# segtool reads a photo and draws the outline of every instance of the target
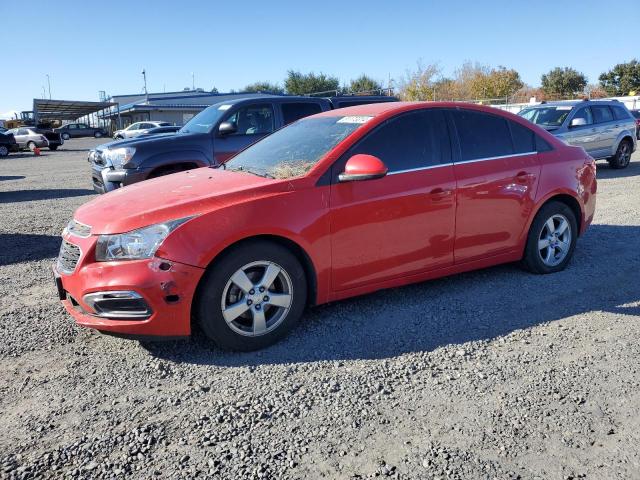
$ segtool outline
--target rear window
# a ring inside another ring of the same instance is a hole
[[[613,114],[608,106],[599,105],[595,105],[591,107],[595,123],[603,123],[608,122],[613,120]]]
[[[316,103],[283,103],[281,106],[282,110],[284,125],[291,123],[299,119],[315,114],[320,113],[322,110],[320,104]]]
[[[534,132],[527,128],[513,121],[507,121],[511,130],[515,152],[516,153],[527,153],[536,151],[535,138]]]
[[[617,120],[626,120],[630,119],[628,110],[625,108],[621,106],[612,106],[611,109],[613,110],[614,118]]]
[[[509,127],[505,118],[487,113],[467,110],[452,111],[460,141],[461,155],[461,160],[465,161],[510,155],[514,153]]]

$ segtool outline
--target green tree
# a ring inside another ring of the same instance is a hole
[[[614,68],[607,72],[602,73],[599,77],[600,85],[609,95],[618,96],[628,95],[633,91],[638,92],[640,89],[640,62],[634,59],[627,63],[616,64]]]
[[[583,92],[587,82],[587,78],[583,73],[579,72],[572,68],[568,67],[556,67],[547,73],[542,75],[541,79],[542,89],[545,94],[563,97],[572,96]]]
[[[244,92],[254,92],[277,93],[284,93],[284,89],[280,85],[275,83],[271,83],[267,81],[259,81],[248,85],[241,90]]]
[[[339,90],[339,78],[330,76],[323,73],[316,74],[312,72],[305,74],[298,71],[289,70],[284,84],[287,94],[299,95],[324,92],[335,90]]]
[[[381,83],[366,75],[362,74],[357,78],[350,81],[349,85],[344,88],[345,93],[371,92],[372,93],[382,90],[382,86]]]

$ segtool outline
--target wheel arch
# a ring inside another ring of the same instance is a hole
[[[236,241],[228,245],[219,252],[215,256],[206,266],[205,271],[215,267],[216,263],[223,257],[232,253],[234,249],[255,242],[270,242],[281,246],[293,253],[300,263],[303,268],[307,282],[307,305],[315,305],[317,301],[317,270],[311,258],[304,248],[298,243],[287,237],[275,234],[256,234]],[[198,284],[196,291],[196,298],[204,278],[204,274]]]
[[[525,233],[528,237],[529,230],[534,219],[538,213],[544,206],[553,201],[557,201],[563,203],[569,207],[575,215],[578,226],[578,235],[581,234],[584,221],[583,209],[579,201],[575,196],[565,192],[557,192],[550,195],[541,201],[531,216]]]
[[[174,173],[179,171],[183,171],[195,168],[199,168],[199,166],[196,162],[190,161],[183,162],[169,163],[157,166],[151,170],[147,177],[148,179],[155,178],[161,176],[165,172],[170,173]]]

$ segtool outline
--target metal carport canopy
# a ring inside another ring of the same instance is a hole
[[[64,100],[33,99],[33,107],[34,117],[40,120],[44,119],[57,120],[75,120],[83,116],[92,114],[97,112],[117,105],[117,103]]]

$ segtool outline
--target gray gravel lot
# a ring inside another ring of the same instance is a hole
[[[268,350],[249,354],[224,353],[212,347],[198,334],[189,342],[146,344],[114,338],[76,327],[57,301],[49,267],[59,248],[59,234],[77,207],[93,197],[85,151],[100,141],[71,139],[61,150],[38,157],[23,153],[0,159],[0,478],[373,478],[469,478],[578,479],[640,478],[640,154],[625,171],[611,171],[606,163],[598,163],[599,190],[596,222],[578,244],[573,262],[565,272],[549,276],[535,276],[509,265],[382,292],[313,309],[290,337]]]

